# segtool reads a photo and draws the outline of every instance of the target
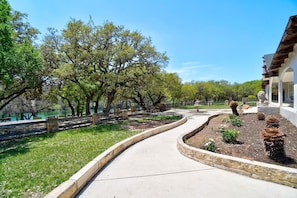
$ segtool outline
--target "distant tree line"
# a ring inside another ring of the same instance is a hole
[[[87,23],[80,20],[71,19],[61,31],[49,27],[40,44],[36,45],[39,31],[31,26],[26,20],[27,15],[11,9],[6,0],[0,0],[0,112],[2,116],[9,113],[18,113],[22,119],[29,119],[40,111],[45,111],[58,104],[61,108],[70,110],[72,115],[90,114],[93,107],[95,114],[101,106],[105,112],[109,112],[113,107],[130,106],[137,106],[145,110],[163,103],[193,102],[197,100],[212,100],[217,101],[229,99],[238,99],[250,95],[256,95],[261,88],[261,81],[257,80],[240,84],[236,83],[232,84],[225,80],[217,81],[182,83],[177,73],[169,73],[164,70],[168,63],[169,59],[165,53],[158,52],[152,44],[151,39],[136,31],[131,31],[122,26],[118,26],[110,22],[106,22],[101,25],[96,25],[91,17]]]
[[[182,101],[191,101],[200,100],[209,101],[211,100],[216,102],[220,101],[229,100],[229,101],[234,100],[242,100],[242,98],[256,98],[257,94],[261,89],[262,80],[255,80],[246,82],[241,84],[237,83],[232,84],[225,80],[216,81],[212,80],[211,81],[203,82],[200,81],[196,82],[184,83],[182,86]]]

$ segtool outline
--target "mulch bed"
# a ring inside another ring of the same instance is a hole
[[[208,138],[213,138],[217,147],[216,153],[220,153],[226,155],[262,162],[284,166],[293,168],[297,168],[297,128],[291,123],[289,121],[278,115],[274,115],[280,120],[280,125],[279,129],[286,135],[285,140],[285,156],[281,159],[271,160],[267,155],[264,149],[263,141],[260,137],[260,133],[266,126],[265,121],[259,121],[256,114],[244,114],[239,117],[244,121],[241,127],[232,126],[230,123],[227,123],[229,128],[235,129],[241,132],[237,138],[238,143],[234,144],[226,143],[224,142],[219,128],[223,123],[223,119],[229,119],[229,115],[220,115],[216,117],[211,119],[208,125],[198,133],[191,137],[185,142],[191,146],[199,148],[204,148],[205,143],[208,142]]]

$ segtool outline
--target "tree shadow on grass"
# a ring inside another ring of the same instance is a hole
[[[0,142],[0,159],[3,159],[8,157],[26,153],[30,151],[30,148],[29,143],[31,142],[42,141],[45,139],[51,138],[56,134],[54,133],[48,133],[36,136],[26,137],[19,139],[15,139],[7,141],[4,141]]]
[[[119,131],[124,129],[123,124],[124,126],[124,124],[120,122],[117,122],[113,123],[107,123],[93,126],[89,127],[81,128],[78,130],[76,131],[79,133],[93,133],[93,134],[106,132],[113,131]]]

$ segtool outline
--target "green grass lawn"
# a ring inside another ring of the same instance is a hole
[[[224,104],[225,103],[212,103],[214,104],[209,106],[207,105],[202,105],[201,104],[200,109],[230,109],[230,107],[229,106]]]
[[[104,151],[116,143],[140,132],[141,131],[130,131],[125,128],[123,123],[118,124],[108,124],[100,125],[54,133],[22,139],[0,144],[0,164],[1,168],[0,181],[0,197],[42,197],[52,190],[57,186],[68,179],[90,161]],[[163,115],[158,119],[166,119]],[[172,120],[172,117],[167,118]]]
[[[198,108],[201,109],[230,109],[230,107],[229,106],[224,104],[225,103],[213,103],[213,105],[209,106],[206,104],[207,105],[202,105]],[[193,105],[188,105],[190,106],[183,106],[177,108],[186,109],[197,109],[197,107]]]
[[[142,119],[143,121],[148,120],[178,120],[182,118],[181,116],[173,116],[161,115],[159,116],[152,116]]]
[[[229,105],[225,105],[224,102],[214,102],[212,105],[208,106],[207,104],[203,105],[200,106],[199,109],[230,109]],[[193,105],[188,105],[190,106],[183,106],[177,108],[186,109],[197,109],[197,107]],[[257,102],[258,101],[252,101],[245,103],[251,107],[256,106]],[[240,105],[243,103],[239,102],[238,101],[238,105]]]

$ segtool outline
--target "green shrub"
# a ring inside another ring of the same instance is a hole
[[[234,116],[234,118],[230,119],[231,124],[234,126],[238,126],[238,127],[242,126],[242,122],[243,122],[240,118],[239,116]]]
[[[258,98],[254,95],[248,95],[248,99],[252,99],[256,100]]]
[[[209,138],[209,140],[204,146],[205,150],[212,151],[210,152],[215,152],[216,148],[215,141],[211,138]]]
[[[222,133],[223,140],[228,143],[234,143],[236,142],[236,138],[237,138],[240,132],[234,129],[230,129],[226,130],[223,132]]]
[[[237,116],[233,114],[229,114],[229,118],[230,120],[236,118],[234,117],[238,117]]]

